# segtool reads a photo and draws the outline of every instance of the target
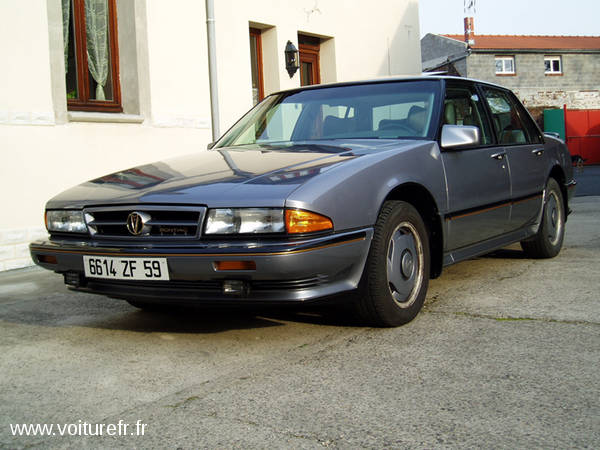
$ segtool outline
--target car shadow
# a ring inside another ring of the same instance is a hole
[[[108,320],[99,321],[94,324],[102,328],[146,332],[215,333],[235,329],[239,330],[279,326],[283,326],[286,322],[341,327],[358,327],[365,326],[355,315],[347,296],[339,295],[309,303],[288,305],[284,304],[270,305],[266,304],[230,305],[207,305],[160,307],[158,311],[138,309],[123,302],[122,306],[131,312],[117,317],[113,316]],[[120,302],[113,299],[102,299],[107,302]]]
[[[506,259],[529,259],[529,258],[524,251],[517,249],[503,248],[487,254],[481,256],[480,258],[485,258]]]
[[[129,331],[146,333],[155,332],[179,334],[215,334],[235,330],[246,330],[282,326],[280,322],[266,318],[260,317],[250,312],[242,311],[224,312],[226,311],[201,310],[196,308],[187,310],[178,308],[168,311],[149,311],[137,310],[132,307],[131,311],[113,315],[99,320],[94,320],[81,325],[109,330]]]
[[[213,334],[234,330],[245,330],[285,326],[286,322],[341,327],[350,327],[361,326],[348,309],[338,304],[316,304],[292,306],[259,305],[255,306],[247,305],[224,307],[201,306],[184,308],[176,306],[169,307],[162,311],[148,311],[136,308],[123,301],[90,294],[76,293],[53,294],[26,301],[19,301],[0,307],[0,322],[33,326],[64,328],[77,327],[149,333],[154,332],[168,333]]]

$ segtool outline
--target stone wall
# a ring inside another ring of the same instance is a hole
[[[600,53],[568,53],[560,54],[562,61],[562,75],[549,75],[544,73],[544,59],[545,53],[514,54],[516,75],[495,75],[495,54],[475,52],[468,57],[468,77],[487,81],[507,87],[514,91],[527,107],[562,107],[566,104],[569,109],[600,109]]]

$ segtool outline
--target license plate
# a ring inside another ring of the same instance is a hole
[[[167,262],[167,258],[138,258],[116,257],[88,256],[84,255],[83,257],[85,276],[91,278],[97,278],[121,280],[169,280],[169,275]]]

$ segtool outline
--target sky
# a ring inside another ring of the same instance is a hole
[[[474,22],[475,34],[544,35],[588,35],[600,36],[600,0],[475,0],[475,7]],[[463,20],[464,16],[464,0],[419,0],[419,14],[421,30],[421,37],[428,33],[443,34],[462,34],[464,30]]]

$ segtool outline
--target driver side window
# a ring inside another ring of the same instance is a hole
[[[466,125],[479,127],[481,139],[481,145],[489,145],[493,143],[492,132],[488,122],[486,119],[484,106],[476,91],[471,87],[465,86],[455,87],[451,86],[447,88],[444,109],[444,124],[457,125]]]

